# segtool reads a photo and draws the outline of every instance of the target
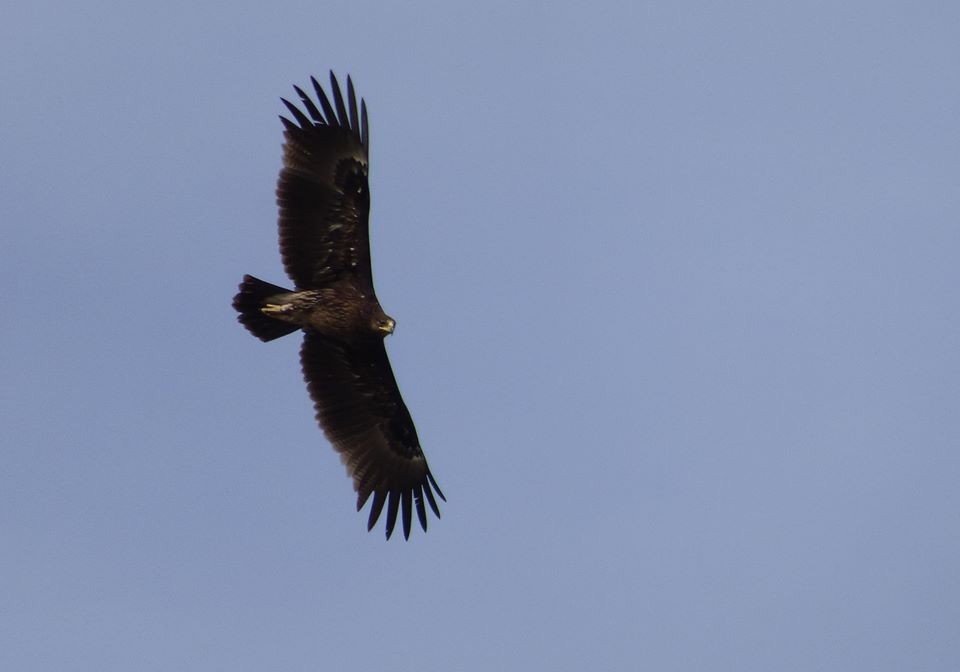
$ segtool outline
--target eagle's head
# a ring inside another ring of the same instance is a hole
[[[377,332],[381,333],[384,337],[393,333],[396,325],[395,319],[385,315],[380,315],[374,319],[374,328]]]

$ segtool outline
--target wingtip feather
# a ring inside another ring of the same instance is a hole
[[[367,531],[371,531],[376,524],[380,516],[386,500],[386,491],[376,491],[371,506],[368,522]]]
[[[435,490],[442,500],[446,502],[446,499],[442,491],[439,487],[434,478],[429,470],[427,472],[427,476],[430,482]]]
[[[291,121],[282,115],[278,115],[285,128],[289,132],[293,132],[299,130],[299,127]]]
[[[281,97],[281,100],[297,121],[302,129],[307,129],[312,128],[313,124],[303,113],[298,107],[286,99]]]
[[[336,125],[336,114],[328,98],[326,93],[315,77],[311,77],[311,82],[317,95],[324,113],[328,125]]]
[[[422,529],[426,533],[428,525],[426,513],[423,498],[423,485],[418,485],[413,492],[417,515]]]
[[[394,530],[397,519],[400,498],[398,490],[392,490],[389,494],[389,500],[387,508],[386,531],[386,538],[389,540]]]
[[[355,136],[360,137],[360,125],[358,117],[358,112],[356,96],[352,79],[349,74],[347,77],[347,87],[349,111],[350,123],[350,128]]]
[[[440,511],[430,487],[429,483],[423,483],[423,491],[426,496],[428,504],[438,519],[441,517]]]
[[[311,117],[316,124],[326,125],[326,121],[323,116],[310,97],[298,86],[294,85],[294,88]]]
[[[339,124],[342,128],[349,128],[349,119],[342,92],[337,79],[332,69],[330,72],[331,91],[334,98]]]
[[[410,489],[405,489],[402,493],[402,520],[404,537],[407,541],[409,538],[411,528],[412,498]]]
[[[361,140],[362,144],[369,154],[369,127],[367,109],[364,99],[361,99]]]

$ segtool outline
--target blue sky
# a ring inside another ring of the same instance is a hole
[[[6,8],[0,31],[2,97],[0,410],[5,461],[0,473],[0,667],[11,670],[516,669],[585,670],[953,670],[960,666],[960,420],[960,301],[960,10],[954,3],[370,3],[24,3]],[[314,423],[292,336],[264,346],[237,325],[229,302],[244,272],[284,285],[276,242],[274,190],[280,159],[282,97],[331,68],[352,76],[371,113],[372,260],[380,301],[399,324],[387,348],[434,473],[448,497],[442,519],[408,541],[366,532],[342,466]]]

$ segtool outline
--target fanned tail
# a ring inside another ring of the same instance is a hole
[[[268,298],[280,294],[288,293],[292,291],[271,284],[249,275],[245,275],[239,287],[239,291],[233,299],[233,307],[239,312],[238,321],[242,323],[247,330],[262,341],[267,342],[281,337],[298,330],[298,326],[272,318],[262,313],[261,309]]]

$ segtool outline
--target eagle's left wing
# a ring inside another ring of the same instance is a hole
[[[409,538],[412,510],[414,506],[422,529],[428,529],[424,498],[439,519],[440,514],[433,492],[445,499],[431,473],[424,456],[410,415],[401,397],[381,337],[348,344],[307,330],[301,351],[301,364],[319,423],[343,461],[358,493],[357,507],[358,512],[373,494],[367,530],[375,525],[386,503],[386,537],[390,538],[396,523],[398,511],[402,512],[404,536]]]

